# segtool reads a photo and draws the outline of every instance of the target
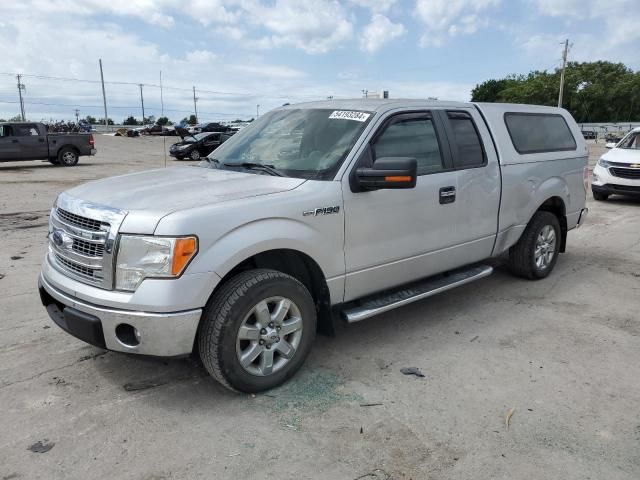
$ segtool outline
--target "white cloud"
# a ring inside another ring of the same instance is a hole
[[[360,39],[360,48],[365,51],[372,53],[380,49],[385,44],[400,36],[404,35],[406,31],[405,27],[400,23],[393,23],[385,16],[381,14],[374,14],[370,23],[365,27]]]
[[[264,28],[269,33],[258,40],[256,45],[260,48],[269,48],[283,46],[293,46],[308,53],[325,53],[337,47],[352,36],[353,26],[344,8],[335,0],[277,0],[272,4],[264,4],[256,0],[240,0],[252,24]]]
[[[581,61],[606,60],[624,62],[638,67],[637,43],[640,39],[640,32],[636,16],[625,12],[635,12],[638,8],[638,0],[610,0],[604,4],[598,0],[534,0],[538,15],[564,19],[565,31],[559,34],[533,33],[526,38],[522,31],[517,33],[516,38],[527,52],[534,56],[549,55],[548,58],[558,58],[560,54],[560,43],[568,38],[573,45],[569,56],[570,60]],[[600,25],[595,29],[583,28],[585,21],[595,21]]]
[[[385,12],[389,10],[396,2],[396,0],[348,0],[350,3],[363,8],[366,8],[374,12]]]
[[[501,0],[416,0],[415,11],[418,18],[425,26],[426,32],[421,36],[420,45],[424,47],[431,46],[441,46],[446,42],[447,38],[462,34],[467,35],[472,34],[488,25],[488,18],[482,15],[485,11],[498,5]]]

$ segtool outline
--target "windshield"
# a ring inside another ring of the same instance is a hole
[[[221,167],[252,163],[271,166],[284,175],[302,178],[331,179],[363,130],[372,116],[371,112],[324,109],[286,109],[269,112],[232,137],[208,157],[217,160],[216,166]],[[210,166],[215,162],[203,162],[201,166]]]
[[[640,149],[640,132],[630,132],[627,136],[622,139],[617,148],[630,149]]]

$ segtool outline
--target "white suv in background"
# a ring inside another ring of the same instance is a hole
[[[636,196],[640,197],[640,127],[631,130],[618,144],[607,143],[607,148],[612,149],[599,159],[593,171],[592,186],[592,192],[595,200],[605,200],[613,194]]]

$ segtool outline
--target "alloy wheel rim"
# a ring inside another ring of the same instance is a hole
[[[236,352],[239,363],[246,372],[256,376],[269,376],[284,368],[293,358],[302,341],[303,326],[302,317],[299,307],[291,300],[285,297],[273,296],[262,300],[252,307],[243,320],[238,330],[236,342]]]
[[[195,150],[191,153],[191,158],[194,160],[198,160],[200,157],[199,151]]]
[[[73,163],[75,160],[75,154],[71,152],[65,152],[62,157],[64,163],[67,164]]]
[[[536,267],[540,269],[545,269],[549,267],[555,255],[556,237],[555,229],[550,225],[545,225],[538,235],[535,246],[534,259]]]

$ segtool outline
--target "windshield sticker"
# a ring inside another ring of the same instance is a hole
[[[334,111],[329,117],[329,119],[341,119],[352,120],[360,122],[365,122],[370,117],[369,113],[360,112],[356,111]]]

